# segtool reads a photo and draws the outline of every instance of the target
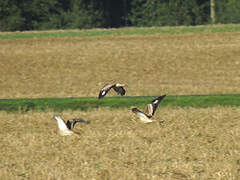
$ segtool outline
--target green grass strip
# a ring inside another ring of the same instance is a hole
[[[25,32],[16,32],[4,33],[0,34],[0,39],[24,39],[33,38],[54,37],[89,37],[93,36],[114,35],[148,35],[161,33],[162,34],[177,34],[190,33],[209,32],[213,33],[234,32],[240,32],[240,27],[239,25],[235,25],[229,24],[231,25],[215,25],[209,26],[211,25],[201,26],[191,26],[169,27],[163,27],[141,28],[130,28],[108,29],[99,29],[85,30],[73,31],[69,30],[59,31],[52,31],[54,32],[49,31],[43,32],[45,31]]]
[[[19,111],[26,112],[31,110],[42,111],[49,109],[56,111],[71,110],[83,110],[85,111],[89,109],[97,108],[101,107],[118,108],[130,108],[134,106],[137,107],[142,108],[156,97],[155,96],[151,97],[140,97],[136,96],[134,97],[106,97],[99,100],[95,97],[68,98],[49,98],[27,99],[4,99],[0,100],[0,110],[10,112],[14,112]],[[236,106],[234,107],[240,106],[240,95],[209,95],[189,96],[168,96],[161,102],[159,106],[166,107],[166,106],[171,107],[187,107],[204,108],[216,106]]]

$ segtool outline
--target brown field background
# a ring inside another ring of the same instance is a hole
[[[70,179],[143,179],[222,179],[240,179],[240,136],[239,121],[240,107],[217,107],[197,109],[193,108],[172,108],[166,107],[156,111],[155,117],[158,121],[148,125],[138,122],[129,109],[112,109],[102,108],[85,111],[64,111],[60,113],[64,119],[83,118],[90,120],[90,124],[77,124],[75,129],[81,132],[81,136],[62,137],[56,134],[57,126],[52,111],[43,112],[11,113],[0,111],[0,179]],[[62,97],[97,96],[100,88],[109,80],[116,80],[128,84],[127,96],[140,96],[170,94],[194,94],[239,93],[240,83],[240,32],[233,33],[212,33],[169,35],[140,35],[120,36],[45,38],[10,40],[0,40],[0,98]],[[116,95],[110,91],[109,96]],[[164,120],[163,124],[158,122]]]
[[[0,157],[0,173],[1,179],[62,179],[143,179],[141,180],[150,179],[218,179],[238,179],[240,176],[240,137],[239,120],[240,108],[213,107],[204,109],[186,108],[162,108],[157,111],[155,119],[165,121],[162,123],[143,124],[136,121],[135,123],[132,113],[127,109],[99,109],[86,112],[78,111],[65,111],[60,113],[64,119],[69,119],[75,117],[80,117],[90,120],[91,124],[76,124],[76,130],[82,133],[79,136],[60,137],[55,131],[57,128],[56,120],[53,119],[51,111],[45,112],[12,113],[0,112],[1,121],[0,122],[1,131],[0,138],[0,146],[1,150]]]
[[[239,93],[240,81],[240,32],[233,32],[231,33],[211,33],[168,35],[131,35],[119,36],[115,35],[92,37],[76,37],[44,38],[9,40],[0,39],[0,98],[53,97],[70,97],[97,96],[99,90],[107,81],[112,80],[120,81],[129,84],[127,96],[142,96],[168,94],[204,94],[227,93]],[[113,92],[109,95],[115,95]]]

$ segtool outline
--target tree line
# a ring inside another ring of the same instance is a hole
[[[153,26],[166,26],[195,25],[202,25],[211,23],[211,16],[214,15],[214,23],[220,23],[224,24],[233,23],[240,23],[240,0],[158,0],[105,0],[0,0],[0,31],[10,31],[37,30],[60,29],[75,29],[98,28],[126,27],[133,26],[138,27],[142,26],[146,27]],[[211,8],[213,1],[214,3],[214,8]],[[214,10],[214,13],[209,11]]]

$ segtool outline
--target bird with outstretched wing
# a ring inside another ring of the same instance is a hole
[[[144,123],[148,123],[153,122],[152,118],[154,115],[157,108],[159,104],[163,99],[166,95],[161,95],[163,96],[160,96],[150,102],[150,103],[146,105],[144,112],[143,112],[136,108],[132,108],[132,112],[136,114],[139,119]]]
[[[60,135],[64,136],[71,135],[75,133],[76,134],[80,134],[80,133],[73,130],[74,127],[76,123],[80,122],[89,123],[89,121],[87,120],[79,119],[75,119],[69,120],[66,122],[61,118],[62,117],[56,114],[54,114],[54,117],[57,121],[58,127],[58,131]]]
[[[121,96],[125,95],[126,91],[126,90],[123,88],[128,86],[126,84],[118,83],[109,83],[105,84],[101,90],[100,90],[98,98],[99,99],[103,98],[109,91],[113,88],[116,93],[121,95]]]

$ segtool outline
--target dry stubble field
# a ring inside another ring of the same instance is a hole
[[[76,128],[81,132],[81,136],[61,137],[54,132],[57,128],[56,122],[52,117],[53,111],[42,112],[12,113],[0,112],[1,147],[0,162],[0,176],[4,179],[238,179],[240,175],[240,139],[239,118],[240,108],[226,107],[215,107],[202,109],[188,108],[166,108],[158,109],[156,113],[156,119],[165,121],[161,123],[154,123],[146,125],[133,121],[134,119],[129,109],[105,109],[90,110],[86,112],[78,111],[64,111],[60,113],[65,119],[76,117],[82,117],[91,121],[90,125],[78,124]],[[96,96],[100,87],[109,79],[119,80],[129,85],[127,95],[132,96],[171,94],[200,94],[233,93],[239,92],[240,82],[240,33],[211,33],[172,35],[150,35],[146,36],[134,35],[128,36],[78,37],[7,40],[0,40],[0,98],[51,97],[69,97]]]
[[[190,108],[186,109],[174,108],[163,108],[156,113],[156,119],[160,120],[164,120],[164,123],[154,123],[146,125],[134,121],[131,113],[128,109],[114,110],[104,109],[92,110],[87,112],[69,111],[62,112],[61,115],[66,119],[82,116],[92,122],[89,124],[77,124],[75,129],[81,132],[80,136],[61,137],[56,134],[55,130],[57,129],[55,120],[52,118],[53,112],[29,112],[24,114],[18,113],[7,113],[1,112],[1,116],[4,120],[0,121],[1,132],[0,141],[1,139],[0,172],[1,178],[6,179],[125,179],[227,179],[237,179],[240,175],[240,137],[239,120],[240,108],[234,108],[212,107],[214,108],[198,109]]]
[[[227,93],[234,93],[239,92],[240,82],[240,32],[233,32],[231,33],[199,33],[172,35],[135,35],[115,36],[79,37],[44,38],[9,40],[0,39],[0,98],[50,97],[71,97],[94,96],[98,95],[98,91],[109,79],[116,80],[129,84],[127,95],[131,96],[158,95],[165,93],[170,94],[204,94]]]

